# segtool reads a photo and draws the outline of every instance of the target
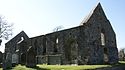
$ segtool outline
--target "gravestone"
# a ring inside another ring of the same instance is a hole
[[[12,62],[11,57],[12,59],[12,54],[11,53],[7,53],[6,57],[3,63],[3,70],[5,70],[12,67],[12,63],[10,62]]]
[[[0,50],[0,66],[2,64],[3,56],[3,54]]]
[[[25,65],[26,63],[26,53],[22,53],[21,56],[20,63],[21,65]]]
[[[18,56],[15,52],[13,55],[12,53],[12,66],[14,66],[18,64]]]
[[[35,47],[34,49],[31,45],[27,51],[26,62],[26,66],[29,67],[35,67],[36,65],[36,56]]]

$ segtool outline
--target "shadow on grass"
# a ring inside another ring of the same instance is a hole
[[[14,68],[9,67],[5,69],[2,70],[12,70]]]
[[[115,64],[112,64],[112,65],[108,67],[97,68],[94,70],[125,70],[125,63],[119,63]]]
[[[36,67],[28,67],[31,68],[38,70],[49,70],[51,69],[41,68],[38,66],[34,66]]]
[[[31,68],[37,70],[49,70],[51,69],[41,68],[38,66],[34,66],[36,67],[28,67],[26,68]],[[11,67],[10,68],[2,69],[5,70],[11,70],[15,68]],[[22,66],[24,66],[23,64]]]

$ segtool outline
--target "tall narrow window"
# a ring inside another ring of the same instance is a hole
[[[56,44],[58,44],[58,37],[56,40]]]
[[[55,53],[58,52],[58,38],[56,38],[54,47],[54,51]]]
[[[105,43],[105,37],[104,33],[101,33],[101,45],[103,45],[104,47]]]

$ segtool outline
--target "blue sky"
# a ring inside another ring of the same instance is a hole
[[[60,26],[60,25],[64,27],[64,29],[71,28],[79,25],[80,23],[89,12],[96,6],[98,2],[100,2],[104,10],[107,17],[110,21],[112,26],[116,33],[117,37],[117,45],[119,49],[124,47],[125,49],[125,31],[124,33],[125,27],[125,13],[125,1],[123,0],[86,0],[0,0],[0,14],[6,17],[7,20],[14,23],[13,30],[13,37],[21,31],[23,30],[27,33],[29,37],[32,37],[45,34],[47,33],[51,33],[55,27]],[[2,46],[0,50],[3,51],[4,47]],[[4,42],[6,42],[5,40]]]

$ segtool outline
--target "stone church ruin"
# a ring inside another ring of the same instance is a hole
[[[100,6],[100,2],[89,14],[81,23],[80,26],[75,27],[68,29],[63,30],[51,33],[44,35],[29,38],[24,31],[21,32],[16,36],[5,44],[5,48],[4,63],[6,67],[10,67],[16,64],[20,64],[25,65],[29,67],[33,67],[37,65],[35,64],[46,64],[53,65],[60,64],[58,65],[72,64],[76,64],[80,65],[85,64],[113,64],[118,62],[118,51],[116,43],[116,35],[112,27],[103,10],[101,4]]]

